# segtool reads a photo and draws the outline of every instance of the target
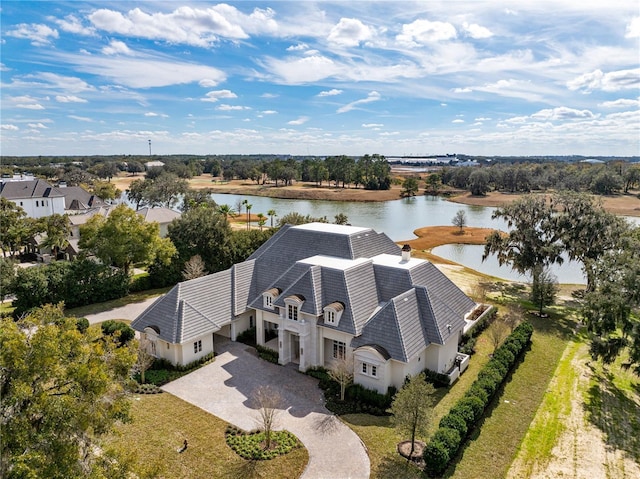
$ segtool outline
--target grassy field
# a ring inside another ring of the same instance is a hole
[[[136,396],[132,405],[132,422],[117,427],[117,432],[106,441],[105,447],[112,447],[121,454],[130,458],[136,470],[144,471],[163,478],[218,478],[222,479],[251,478],[295,478],[301,475],[308,461],[308,453],[304,447],[295,449],[288,454],[269,461],[249,461],[241,458],[227,446],[224,436],[227,423],[204,411],[167,393],[155,395],[146,395]],[[182,453],[178,452],[185,438],[188,442],[188,449]]]

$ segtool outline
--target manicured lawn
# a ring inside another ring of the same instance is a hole
[[[112,446],[124,453],[134,454],[132,459],[136,469],[149,471],[156,467],[157,477],[172,478],[244,478],[259,477],[282,478],[296,478],[301,475],[308,461],[308,453],[304,447],[292,450],[289,454],[267,461],[250,461],[243,459],[230,449],[225,440],[226,422],[206,412],[167,393],[156,395],[136,395],[132,405],[132,422],[120,425],[117,433],[109,439],[107,447]],[[188,442],[188,449],[182,453],[178,452],[185,438]]]
[[[509,379],[506,385],[490,408],[480,430],[473,433],[462,454],[447,472],[445,477],[464,478],[504,478],[512,462],[537,410],[544,398],[546,390],[572,334],[573,322],[564,318],[564,311],[559,309],[550,318],[542,319],[529,315],[535,329],[531,349]],[[406,469],[404,460],[396,453],[396,444],[404,438],[399,437],[388,419],[361,414],[343,416],[344,421],[361,437],[368,450],[371,462],[371,478],[406,477],[420,477],[418,470]],[[486,332],[479,337],[469,368],[451,388],[437,390],[437,400],[430,423],[430,432],[435,431],[440,420],[466,391],[494,350]]]
[[[498,395],[482,423],[480,430],[473,433],[461,455],[448,471],[445,477],[460,478],[480,477],[488,479],[495,478],[504,478],[517,453],[519,448],[544,397],[551,379],[572,335],[573,322],[565,318],[565,311],[560,311],[549,318],[529,317],[535,328],[531,349],[510,377],[504,389]]]

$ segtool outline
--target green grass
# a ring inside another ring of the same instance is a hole
[[[308,461],[308,453],[304,447],[295,448],[288,454],[267,461],[251,461],[243,459],[233,451],[225,442],[225,434],[227,423],[203,410],[167,393],[155,395],[146,395],[136,396],[132,405],[132,422],[117,427],[117,433],[112,435],[106,442],[106,447],[112,447],[121,455],[129,458],[136,470],[148,471],[151,465],[160,469],[155,477],[176,478],[215,478],[226,479],[262,477],[279,478],[295,478],[301,475]],[[178,452],[185,438],[188,442],[188,449],[182,453]]]
[[[550,381],[569,341],[573,334],[573,322],[566,317],[568,313],[558,308],[550,309],[551,317],[542,319],[535,316],[529,318],[535,327],[531,350],[527,352],[524,361],[519,364],[489,409],[481,423],[481,428],[473,432],[462,454],[448,470],[445,477],[458,478],[503,478],[510,467],[540,405],[543,401]]]
[[[536,419],[531,425],[521,445],[518,455],[521,465],[520,472],[527,477],[531,475],[535,466],[542,467],[550,461],[552,457],[551,453],[559,438],[565,429],[564,420],[570,413],[572,396],[572,392],[577,385],[578,377],[577,371],[573,368],[572,363],[578,355],[581,359],[585,355],[586,349],[583,342],[570,342],[567,347],[536,415]]]
[[[398,479],[416,479],[422,477],[420,470],[398,454],[396,448],[398,443],[404,439],[398,435],[395,429],[391,424],[389,417],[381,417],[364,414],[349,414],[340,417],[359,436],[366,446],[370,460],[371,478]]]
[[[165,287],[141,292],[133,293],[121,298],[116,299],[100,303],[96,303],[75,308],[65,309],[65,315],[81,318],[91,314],[97,314],[112,309],[128,305],[132,303],[141,302],[145,300],[165,293],[171,288]]]

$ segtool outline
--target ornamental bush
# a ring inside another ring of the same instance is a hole
[[[426,447],[423,456],[426,464],[425,471],[430,475],[441,475],[445,470],[450,460],[455,457],[468,432],[472,430],[481,418],[486,407],[503,383],[509,373],[528,346],[533,332],[533,326],[527,322],[523,322],[515,328],[511,334],[494,354],[493,358],[485,365],[474,382],[465,394],[440,421],[439,428]],[[455,436],[450,432],[452,429],[460,435],[456,446]]]

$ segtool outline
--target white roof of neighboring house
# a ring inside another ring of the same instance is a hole
[[[176,219],[181,217],[181,213],[175,211],[168,208],[160,207],[149,208],[149,207],[138,209],[137,213],[142,216],[148,222],[157,222],[161,224],[168,223]]]

